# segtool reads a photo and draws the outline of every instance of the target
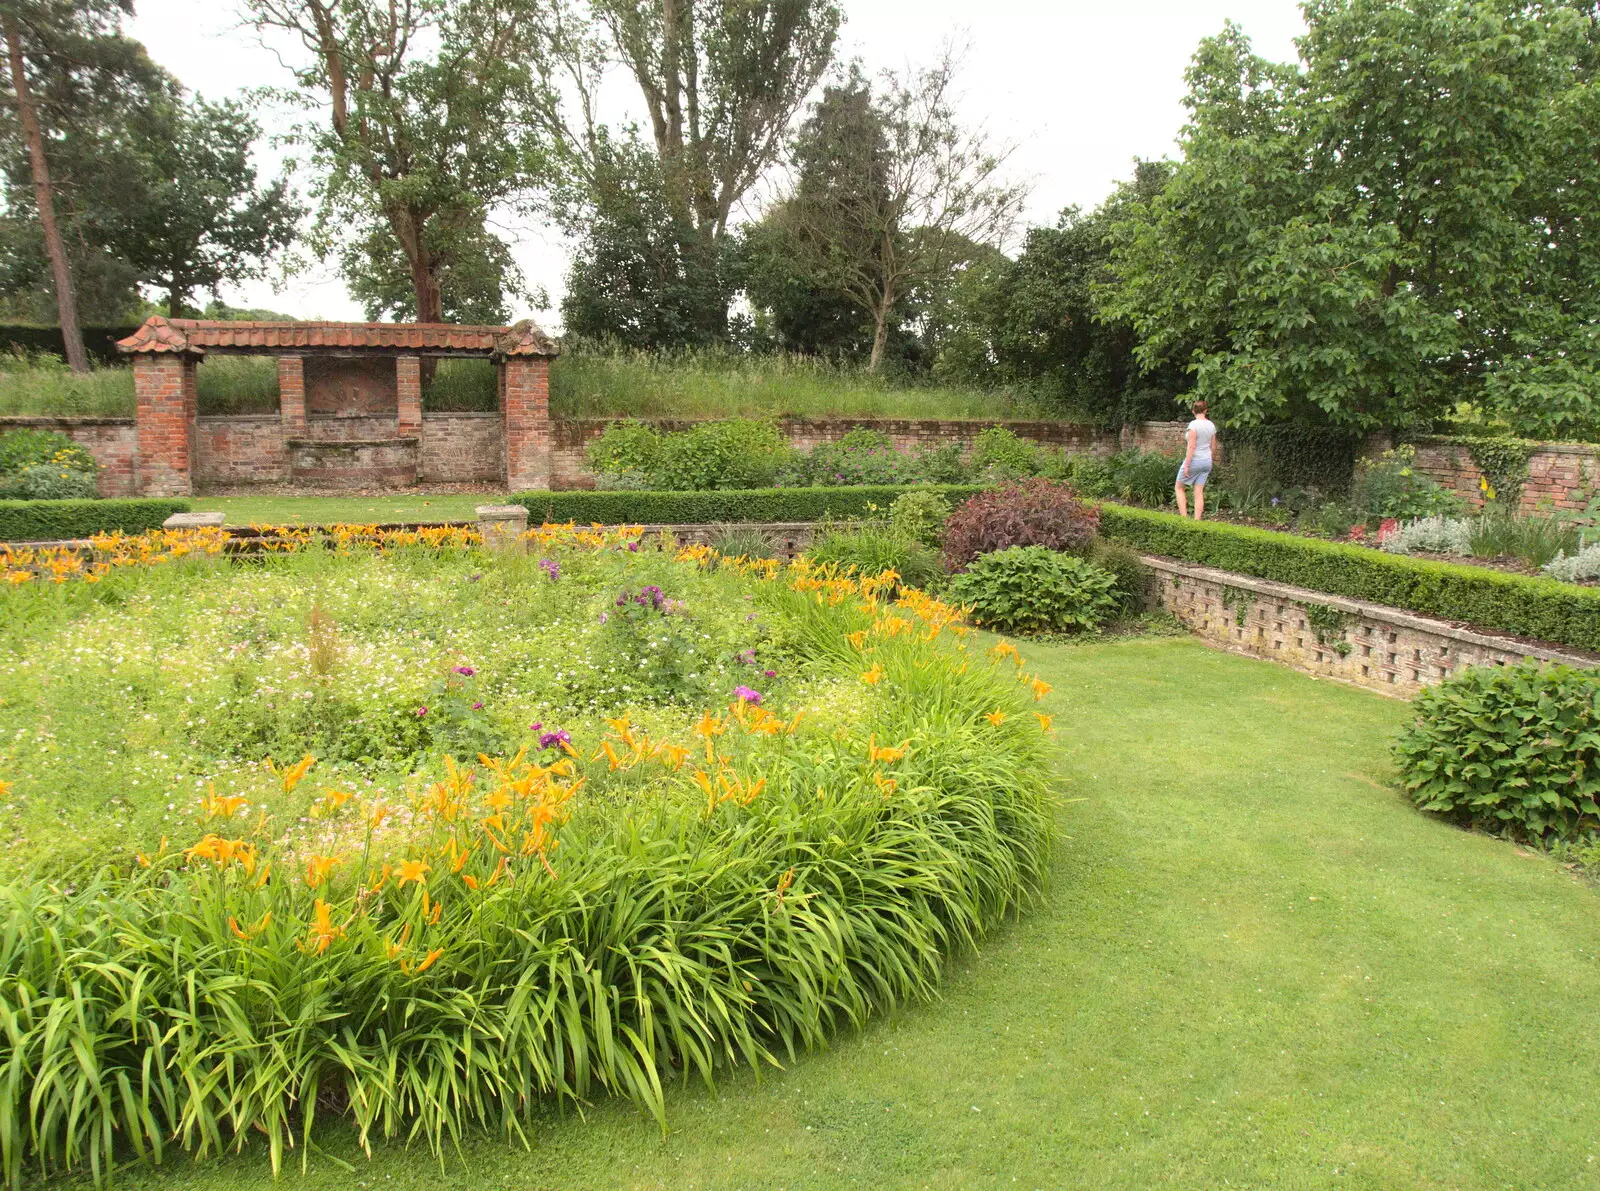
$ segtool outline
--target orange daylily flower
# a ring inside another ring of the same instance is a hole
[[[315,915],[313,923],[309,929],[308,937],[303,945],[303,949],[314,949],[318,955],[325,953],[331,943],[344,935],[345,926],[332,924],[329,904],[320,897],[314,903]]]
[[[998,727],[1007,718],[1007,714],[997,709],[997,710],[986,714],[982,717],[994,726]]]
[[[430,871],[430,867],[426,862],[417,860],[406,860],[400,865],[397,874],[397,887],[402,888],[409,882],[415,882],[426,887],[426,874]]]
[[[1053,689],[1051,685],[1038,678],[1033,678],[1031,685],[1031,689],[1036,701],[1040,700]]]
[[[1053,716],[1042,713],[1035,713],[1038,720],[1039,720],[1042,731],[1047,733],[1052,730],[1053,720]]]
[[[306,884],[309,888],[316,889],[326,882],[335,866],[343,859],[343,853],[331,856],[310,855],[307,859]]]
[[[861,680],[871,686],[875,686],[881,681],[884,676],[884,672],[883,667],[879,664],[875,663],[871,669],[861,675]]]
[[[873,763],[884,762],[895,762],[903,759],[906,754],[909,744],[909,740],[904,741],[898,746],[888,746],[880,747],[876,745],[875,733],[869,739],[869,761]]]

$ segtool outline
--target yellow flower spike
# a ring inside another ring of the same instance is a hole
[[[331,812],[339,810],[352,799],[353,794],[349,792],[338,790],[330,787],[325,789],[322,804],[325,810]]]
[[[487,883],[490,888],[499,881],[506,873],[508,866],[508,857],[502,856],[496,868]]]
[[[419,964],[415,970],[415,974],[420,974],[424,972],[434,964],[444,953],[444,949],[440,948],[430,951],[423,961]]]
[[[863,629],[847,634],[846,638],[852,647],[859,652],[864,648],[865,640],[868,634],[868,630]]]
[[[990,713],[985,714],[982,718],[986,720],[992,725],[997,727],[1004,722],[1007,717],[1006,713],[997,709]]]
[[[598,760],[602,755],[608,760],[610,772],[614,772],[623,766],[621,758],[616,753],[609,740],[601,742],[601,750],[593,759]]]
[[[315,763],[316,759],[312,754],[306,753],[301,760],[282,774],[281,779],[284,794],[291,794],[296,787]]]
[[[374,829],[380,828],[384,820],[392,813],[392,809],[385,803],[380,801],[373,806],[368,815],[368,823]]]
[[[470,889],[475,891],[479,888],[479,884],[475,876],[467,874],[462,877],[463,883]]]
[[[314,949],[318,955],[325,953],[330,945],[345,934],[345,926],[332,924],[329,904],[319,896],[314,903],[315,912],[314,920],[309,930],[304,949]]]
[[[386,949],[389,960],[393,961],[397,960],[402,953],[402,947],[398,944],[391,941],[386,944]]]
[[[228,923],[230,931],[234,936],[242,940],[248,940],[251,936],[239,927],[235,917],[230,915],[228,919]]]
[[[402,888],[408,883],[415,882],[423,886],[425,891],[427,881],[426,874],[430,871],[430,867],[426,862],[417,860],[406,860],[400,865],[397,874],[397,888]]]
[[[1045,713],[1035,713],[1036,717],[1039,721],[1041,727],[1041,731],[1048,733],[1052,731],[1053,720],[1053,716]]]
[[[870,686],[875,686],[881,681],[884,676],[884,672],[883,667],[879,664],[875,663],[873,667],[861,675],[861,680]]]
[[[428,920],[430,924],[437,924],[440,919],[442,911],[442,902],[435,902],[429,915]]]
[[[312,854],[307,859],[306,883],[309,888],[316,889],[326,882],[334,869],[343,858],[342,854],[330,856],[323,856]]]

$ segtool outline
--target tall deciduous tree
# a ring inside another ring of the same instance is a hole
[[[1164,189],[1172,169],[1163,162],[1140,162],[1133,177],[1092,213],[1066,208],[1055,226],[1030,228],[1022,250],[1014,260],[999,255],[964,272],[954,291],[955,324],[942,348],[937,367],[942,374],[968,382],[1025,386],[1076,414],[1110,425],[1174,416],[1178,397],[1192,383],[1181,367],[1169,363],[1148,371],[1134,358],[1135,334],[1130,323],[1102,315],[1093,297],[1093,285],[1104,280],[1110,249],[1106,233],[1131,204],[1148,203]]]
[[[671,321],[696,336],[724,333],[731,287],[727,262],[730,226],[739,204],[782,154],[794,118],[830,63],[841,16],[834,0],[557,0],[541,24],[546,91],[545,126],[560,149],[572,183],[562,213],[584,242],[574,280],[589,291],[653,270],[665,279],[665,259],[682,282],[670,288],[705,305],[698,315],[683,311]],[[600,86],[610,70],[619,66],[633,78],[645,115],[654,162],[645,166],[632,130],[611,130],[598,118]],[[636,235],[628,242],[600,243],[595,231],[655,228],[651,249]],[[629,198],[663,203],[665,213],[621,210]],[[611,259],[620,268],[584,273],[584,263]],[[629,294],[619,291],[614,298],[626,306]],[[672,235],[670,250],[660,234]]]
[[[1517,0],[1309,0],[1299,66],[1260,60],[1236,27],[1203,43],[1189,72],[1191,122],[1183,134],[1183,160],[1167,190],[1151,204],[1133,208],[1115,231],[1114,283],[1105,293],[1106,311],[1134,323],[1146,364],[1175,361],[1189,367],[1216,410],[1234,422],[1261,421],[1308,410],[1352,427],[1427,423],[1467,400],[1529,434],[1566,435],[1600,429],[1600,96],[1596,89],[1597,25],[1593,1],[1536,3]]]
[[[321,169],[322,231],[326,243],[343,242],[345,274],[358,282],[368,268],[364,253],[348,251],[352,242],[399,257],[371,262],[382,275],[402,267],[411,287],[410,309],[396,309],[424,322],[444,321],[452,271],[462,268],[479,276],[468,286],[480,306],[486,265],[493,274],[486,283],[504,289],[508,256],[489,245],[485,221],[497,206],[517,201],[543,175],[543,154],[533,115],[548,108],[534,65],[543,58],[536,7],[530,0],[245,0],[258,29],[284,31],[299,39],[310,60],[295,71],[301,102],[319,109],[326,122],[303,129]],[[368,304],[395,306],[391,295],[367,295]]]
[[[15,127],[7,132],[25,146],[32,191],[32,216],[37,223],[48,262],[68,363],[77,372],[90,367],[83,343],[69,256],[58,218],[57,178],[53,177],[47,140],[58,136],[87,110],[94,108],[130,74],[138,74],[144,66],[142,49],[120,37],[120,16],[132,8],[129,0],[6,0],[0,7],[0,36],[4,37],[9,116]]]
[[[118,194],[104,205],[103,234],[117,255],[133,264],[142,282],[165,294],[169,316],[182,316],[198,289],[217,295],[221,286],[264,276],[270,257],[292,243],[301,213],[282,178],[260,186],[250,155],[261,129],[242,106],[230,100],[215,104],[157,93],[131,123],[123,155],[127,162],[117,181]]]
[[[881,364],[897,307],[915,291],[937,286],[974,256],[974,246],[998,247],[1015,226],[1026,189],[1001,178],[1006,152],[991,146],[981,131],[963,128],[954,111],[952,90],[959,59],[948,49],[933,67],[885,78],[882,95],[875,100],[860,77],[826,93],[803,128],[796,147],[798,180],[781,214],[796,265],[816,288],[844,296],[872,320],[873,334],[869,366],[875,371]]]

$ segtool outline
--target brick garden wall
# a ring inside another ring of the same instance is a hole
[[[496,413],[451,412],[424,414],[418,479],[425,483],[500,483],[504,447],[500,415]]]
[[[1520,508],[1523,512],[1558,510],[1581,511],[1586,507],[1591,493],[1600,492],[1600,446],[1576,444],[1546,444],[1529,456],[1528,477],[1521,491]],[[1476,504],[1481,502],[1480,482],[1482,474],[1465,446],[1443,439],[1424,439],[1416,443],[1418,469]]]
[[[197,419],[196,451],[194,480],[198,487],[286,483],[289,479],[289,466],[282,421],[278,414],[204,417]]]

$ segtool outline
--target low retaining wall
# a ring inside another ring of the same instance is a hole
[[[1147,555],[1144,560],[1154,573],[1151,598],[1213,647],[1284,664],[1313,675],[1332,678],[1405,699],[1463,667],[1502,664],[1535,659],[1591,668],[1600,666],[1600,656],[1487,634],[1409,612]]]

